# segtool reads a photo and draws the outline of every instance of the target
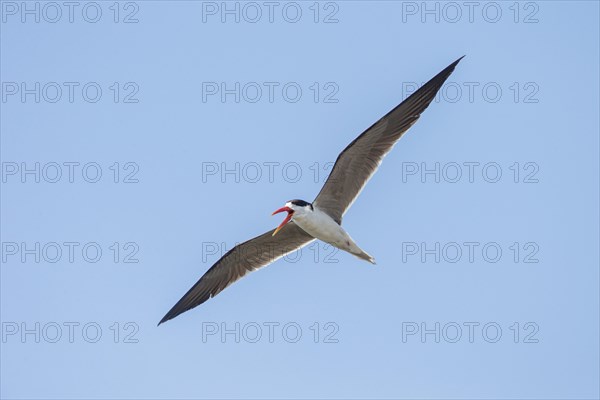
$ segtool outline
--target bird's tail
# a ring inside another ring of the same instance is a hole
[[[359,258],[367,261],[375,265],[376,263],[374,257],[373,257],[364,251],[362,250],[359,251],[361,252],[353,253],[352,254]]]

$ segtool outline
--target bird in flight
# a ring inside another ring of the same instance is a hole
[[[248,273],[268,265],[287,254],[303,247],[316,239],[323,241],[368,262],[375,264],[374,258],[359,247],[341,225],[342,218],[381,163],[383,159],[399,139],[419,118],[421,114],[429,105],[463,56],[451,64],[361,134],[340,153],[327,180],[312,204],[303,200],[291,200],[272,214],[288,213],[282,223],[276,228],[236,246],[217,261],[199,280],[171,309],[160,321],[159,325],[205,302]]]

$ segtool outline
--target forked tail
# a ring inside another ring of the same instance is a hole
[[[376,263],[374,258],[370,255],[362,250],[360,250],[360,253],[350,253],[352,254],[359,258],[367,261],[375,265]]]

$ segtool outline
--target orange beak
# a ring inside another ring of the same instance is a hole
[[[290,208],[286,206],[279,209],[272,213],[272,215],[274,215],[281,212],[287,212],[288,214],[286,217],[273,233],[272,236],[275,236],[283,227],[285,225],[291,220],[294,211]]]

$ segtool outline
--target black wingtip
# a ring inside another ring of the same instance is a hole
[[[432,85],[436,86],[435,92],[437,92],[442,85],[455,69],[458,64],[466,55],[464,55],[453,62],[435,76],[420,89],[421,90],[426,91],[425,86]],[[412,94],[416,95],[418,91]]]
[[[157,325],[157,327],[161,325],[162,323],[166,322],[171,319],[173,318],[168,316],[170,315],[168,314],[164,316]]]
[[[454,69],[456,66],[466,55],[463,55],[447,67],[447,69]]]

